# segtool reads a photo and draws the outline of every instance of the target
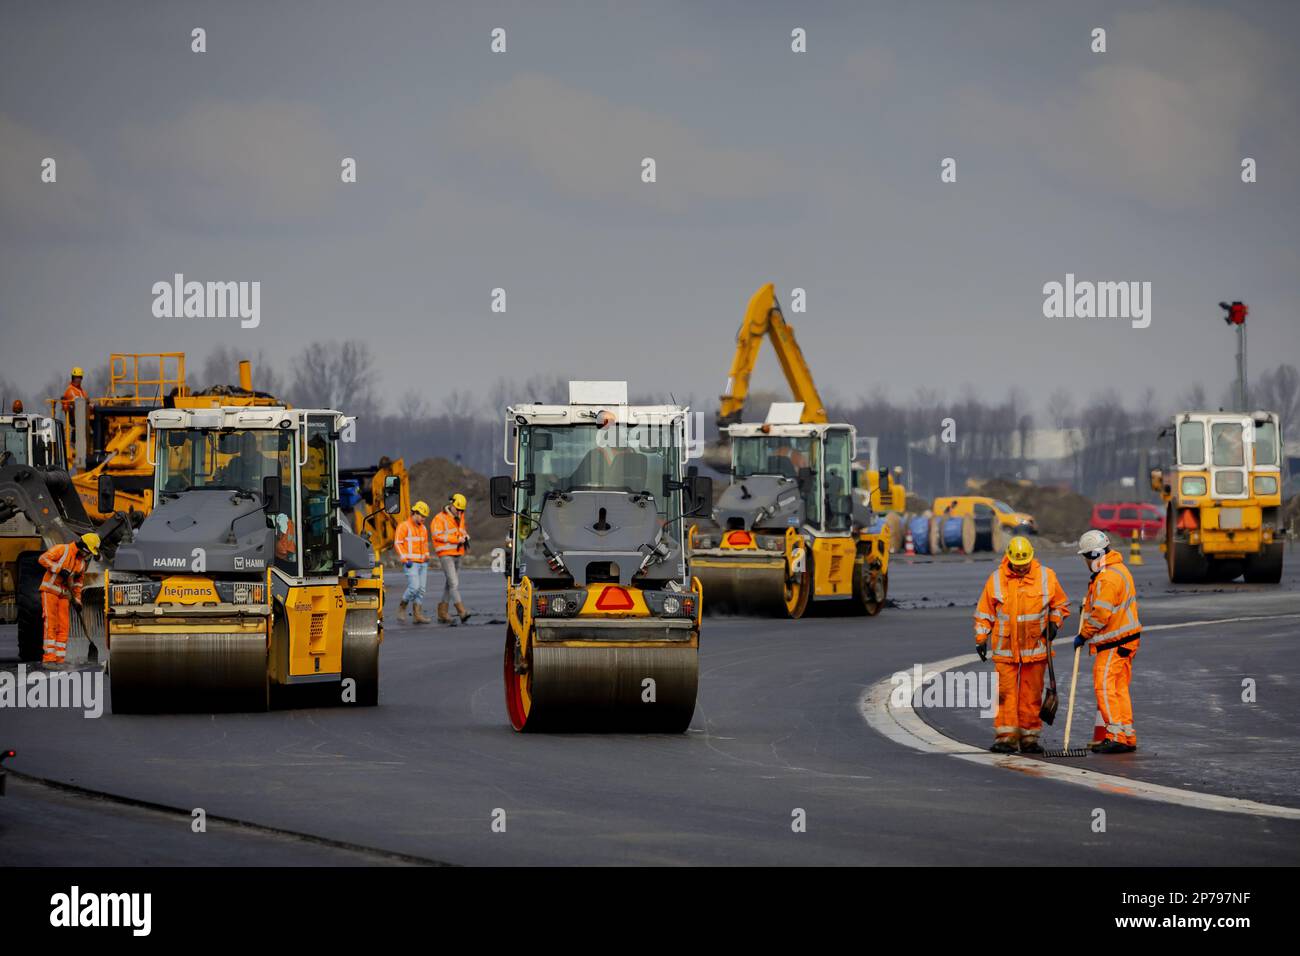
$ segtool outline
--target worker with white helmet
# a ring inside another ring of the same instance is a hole
[[[429,529],[426,523],[430,513],[429,506],[423,501],[417,501],[411,509],[410,519],[400,523],[396,530],[394,545],[403,566],[407,581],[407,587],[402,596],[399,606],[399,616],[405,622],[408,605],[412,608],[413,623],[419,624],[431,622],[424,613],[422,604],[426,590],[429,555]]]
[[[1108,536],[1100,530],[1089,530],[1081,537],[1078,549],[1092,575],[1082,611],[1082,626],[1075,643],[1076,648],[1086,644],[1094,656],[1093,676],[1097,705],[1105,726],[1105,737],[1090,747],[1097,753],[1110,754],[1128,753],[1137,750],[1130,692],[1133,660],[1139,647],[1141,631],[1134,580],[1120,553],[1112,550]]]
[[[998,703],[995,719],[995,740],[990,750],[996,753],[1044,753],[1039,740],[1042,728],[1041,709],[1046,666],[1052,642],[1064,618],[1069,614],[1069,600],[1053,570],[1035,559],[1033,546],[1025,536],[1014,536],[1010,542],[1002,562],[987,580],[974,614],[975,647],[982,661],[988,659],[990,648],[998,677]]]
[[[465,525],[466,497],[460,493],[455,493],[433,521],[433,545],[444,575],[444,589],[436,611],[439,623],[450,623],[449,605],[455,608],[462,622],[468,621],[471,616],[463,604],[458,585],[458,575],[460,559],[464,555],[469,538]]]

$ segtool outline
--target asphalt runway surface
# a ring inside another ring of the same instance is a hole
[[[903,747],[870,727],[859,708],[865,692],[898,671],[972,652],[971,607],[994,563],[987,559],[894,560],[890,606],[877,618],[812,617],[796,623],[738,617],[705,619],[699,701],[687,735],[518,735],[507,725],[502,690],[502,578],[489,572],[466,571],[462,587],[478,618],[460,627],[390,625],[383,649],[379,708],[317,707],[260,714],[112,715],[90,720],[71,710],[0,710],[0,746],[17,749],[8,796],[0,799],[0,863],[73,865],[150,864],[893,864],[1294,865],[1300,862],[1300,820],[1220,812],[1133,797]],[[1282,586],[1170,587],[1155,549],[1148,548],[1148,565],[1136,570],[1144,626],[1231,621],[1153,631],[1143,639],[1132,682],[1140,750],[1136,755],[1087,758],[1086,766],[1125,778],[1300,808],[1300,711],[1295,654],[1300,627],[1300,557],[1290,553]],[[992,723],[971,707],[920,707],[921,718],[950,737],[980,750],[992,740]],[[1076,609],[1088,577],[1077,556],[1050,557]],[[1076,713],[1077,736],[1090,731],[1093,707],[1085,681]],[[207,833],[190,829],[195,807],[208,816]],[[13,653],[11,633],[0,633],[0,658]],[[1106,832],[1094,832],[1097,808],[1106,810]],[[1241,700],[1246,679],[1254,682],[1255,702]],[[1069,644],[1056,658],[1066,682]]]

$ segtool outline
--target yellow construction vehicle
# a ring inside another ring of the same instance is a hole
[[[728,427],[741,421],[750,388],[750,381],[765,337],[769,338],[795,402],[803,403],[801,422],[822,424],[829,423],[828,413],[817,389],[810,369],[797,342],[793,327],[786,322],[772,283],[768,283],[758,289],[748,302],[736,339],[736,347],[716,421],[724,446]],[[872,507],[878,515],[890,511],[905,511],[906,490],[888,470],[872,468],[858,469],[860,485],[870,495]],[[709,463],[725,469],[727,461],[724,450],[714,448],[708,459]]]
[[[563,729],[685,732],[696,701],[701,603],[700,584],[692,575],[681,522],[709,506],[712,481],[683,471],[687,462],[689,409],[675,405],[629,406],[624,382],[571,382],[569,405],[518,404],[507,409],[505,456],[514,473],[491,479],[491,513],[512,518],[511,559],[508,576],[504,671],[507,714],[516,731]]]
[[[1166,502],[1165,540],[1162,544],[1171,583],[1230,581],[1243,574],[1248,583],[1278,583],[1282,575],[1284,530],[1281,523],[1280,423],[1278,413],[1263,411],[1249,413],[1187,411],[1178,413],[1159,436],[1165,440],[1173,467],[1151,469],[1151,486]]]
[[[837,607],[852,613],[875,615],[888,599],[889,538],[885,531],[870,532],[874,515],[851,495],[856,433],[852,425],[803,422],[802,403],[774,403],[764,424],[731,424],[731,483],[712,510],[717,532],[690,531],[692,566],[702,583],[710,611],[770,614],[801,618],[812,602],[843,602]]]
[[[356,424],[337,411],[239,405],[214,408],[162,408],[147,414],[155,508],[118,549],[106,585],[105,605],[112,709],[116,712],[207,709],[266,709],[273,691],[283,695],[302,685],[330,685],[333,701],[374,706],[378,701],[378,662],[382,631],[383,575],[370,544],[344,524],[338,513],[337,448],[340,436]],[[384,506],[391,512],[398,508],[398,480],[388,479]],[[100,484],[101,508],[112,502],[112,478],[105,477]]]
[[[409,478],[402,459],[393,460],[383,456],[376,467],[344,469],[340,471],[341,506],[346,517],[351,520],[354,531],[359,535],[368,536],[376,555],[381,555],[393,546],[398,525],[410,518],[410,501]],[[399,505],[396,513],[389,513],[383,506],[386,490],[394,485],[390,479],[395,479],[399,494]]]
[[[41,659],[42,633],[40,597],[38,591],[44,572],[37,560],[49,545],[24,509],[15,501],[0,500],[0,624],[16,624],[20,661],[37,661]],[[26,413],[19,406],[9,414],[0,415],[0,471],[22,467],[45,471],[49,470],[66,471],[61,423],[51,417]]]
[[[113,353],[110,357],[110,381],[108,394],[92,399],[93,415],[89,414],[84,401],[78,400],[65,410],[60,399],[49,399],[51,417],[62,417],[68,444],[66,458],[72,465],[75,485],[90,516],[101,521],[109,516],[98,512],[98,486],[100,475],[112,476],[116,496],[112,510],[146,516],[152,508],[152,470],[146,447],[147,417],[151,410],[168,407],[193,409],[238,406],[269,406],[283,404],[271,395],[253,390],[250,362],[240,361],[240,385],[219,385],[193,392],[186,383],[185,353],[167,353]]]

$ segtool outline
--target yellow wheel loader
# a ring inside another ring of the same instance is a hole
[[[699,583],[692,576],[682,522],[711,501],[711,480],[684,472],[688,453],[688,409],[676,405],[629,406],[625,382],[571,382],[569,405],[517,405],[508,408],[505,456],[514,473],[491,479],[492,514],[512,517],[511,560],[508,574],[504,674],[507,714],[515,731],[551,730],[685,732],[695,708],[702,595]]]
[[[291,704],[314,686],[335,703],[377,704],[384,579],[369,542],[351,531],[339,514],[337,444],[355,422],[336,411],[241,405],[206,409],[158,408],[147,415],[155,507],[117,551],[105,588],[109,680],[113,712],[267,709],[273,692]],[[384,503],[390,510],[399,507],[395,479]],[[105,478],[98,492],[112,501],[111,479]]]
[[[887,600],[889,552],[887,532],[868,532],[873,516],[852,494],[856,431],[851,425],[802,422],[802,403],[775,403],[763,424],[731,424],[731,483],[714,506],[715,533],[691,529],[692,568],[701,580],[710,610],[801,618],[813,602],[826,602],[847,613],[876,615]]]
[[[1185,411],[1177,414],[1161,434],[1174,467],[1151,469],[1151,486],[1166,502],[1165,540],[1162,544],[1171,583],[1228,582],[1242,575],[1248,583],[1279,583],[1282,573],[1285,530],[1281,523],[1280,421],[1277,413],[1264,411],[1249,413]]]

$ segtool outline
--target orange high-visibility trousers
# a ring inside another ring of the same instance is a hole
[[[1132,675],[1132,665],[1137,649],[1135,643],[1098,650],[1093,662],[1093,676],[1097,705],[1105,725],[1105,738],[1130,745],[1136,746],[1137,741],[1134,728],[1130,686]]]
[[[70,599],[42,590],[41,594],[44,625],[43,663],[61,663],[65,661],[70,627]]]
[[[995,717],[995,740],[1010,743],[1036,741],[1041,733],[1042,723],[1040,715],[1046,667],[1046,661],[1019,664],[998,662],[996,668],[999,683],[997,711]]]

